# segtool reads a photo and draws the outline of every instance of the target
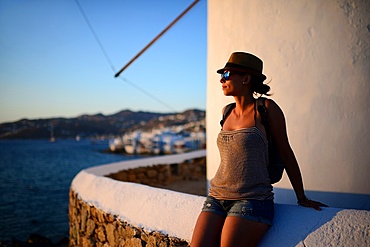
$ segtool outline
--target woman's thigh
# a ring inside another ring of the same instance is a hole
[[[225,219],[226,218],[221,215],[209,212],[201,212],[197,220],[194,230],[191,242],[191,247],[205,246],[209,247],[216,246],[220,246],[220,242],[221,234]]]
[[[235,216],[228,216],[224,222],[223,229],[221,235],[221,247],[234,246],[232,247],[239,246],[257,246],[260,241],[269,228],[269,225],[264,223],[254,221]]]

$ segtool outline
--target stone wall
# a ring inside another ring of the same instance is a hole
[[[78,195],[71,188],[69,197],[70,201],[69,207],[70,233],[69,246],[77,246],[84,247],[95,246],[99,247],[104,246],[116,246],[139,247],[146,246],[150,247],[185,246],[190,246],[187,241],[165,235],[156,231],[148,232],[143,229],[133,226],[119,219],[117,215],[108,214],[98,208],[89,205],[82,200],[78,198]]]
[[[81,200],[77,194],[71,187],[69,197],[69,212],[70,236],[69,245],[86,247],[91,246],[151,246],[159,246],[163,247],[168,246],[189,246],[189,242],[181,239],[165,235],[157,231],[149,232],[137,227],[133,226],[126,222],[119,219],[119,215],[112,215],[101,210]],[[162,187],[180,180],[194,180],[205,179],[206,169],[205,157],[185,161],[178,164],[162,164],[145,167],[141,167],[124,170],[106,175],[106,177],[121,181],[139,183],[152,186]]]
[[[106,176],[116,180],[128,182],[132,182],[137,183],[148,185],[156,187],[162,187],[181,180],[191,181],[205,179],[206,175],[206,158],[205,157],[201,158],[191,159],[178,164],[160,164],[146,167],[142,167],[124,170],[114,173],[107,175]]]

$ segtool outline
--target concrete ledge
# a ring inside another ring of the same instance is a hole
[[[181,193],[163,189],[159,189],[139,184],[117,181],[101,176],[113,171],[108,166],[83,170],[73,180],[71,188],[78,196],[78,198],[87,204],[109,214],[114,215],[118,220],[142,229],[148,232],[158,232],[162,234],[181,239],[189,244],[195,223],[204,201],[204,197]],[[293,205],[276,204],[274,224],[262,241],[261,246],[370,246],[370,211],[362,210],[352,210],[333,208],[326,208],[319,212],[311,209]],[[122,162],[119,171],[127,166]],[[188,158],[183,155],[180,162]],[[145,160],[150,165],[156,164]],[[176,163],[172,160],[167,162]],[[116,163],[113,167],[117,167]]]
[[[89,205],[93,206],[113,215],[117,215],[117,219],[148,231],[156,231],[175,237],[186,240],[190,239],[194,223],[201,209],[205,197],[198,196],[161,189],[139,184],[116,181],[112,179],[104,177],[96,176],[85,171],[81,171],[73,181],[71,189],[78,194],[78,197]]]
[[[333,208],[325,208],[321,211],[315,211],[315,210],[294,205],[279,204],[275,204],[275,210],[274,225],[266,235],[260,246],[326,246],[369,246],[370,242],[370,211],[360,210],[352,210]]]

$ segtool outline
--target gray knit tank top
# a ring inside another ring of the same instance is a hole
[[[209,195],[218,199],[229,200],[251,199],[262,200],[268,200],[273,199],[272,187],[270,183],[267,167],[268,161],[268,143],[264,134],[256,127],[252,127],[229,131],[221,130],[217,139],[217,143],[220,153],[221,162],[215,176],[210,182],[210,186]]]

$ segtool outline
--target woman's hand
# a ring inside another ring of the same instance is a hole
[[[304,198],[298,200],[298,205],[302,206],[307,207],[313,208],[319,211],[323,210],[320,208],[322,207],[328,207],[328,205],[326,205],[320,202],[314,201],[310,199],[305,196]]]

